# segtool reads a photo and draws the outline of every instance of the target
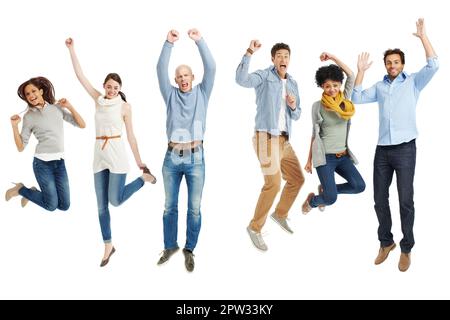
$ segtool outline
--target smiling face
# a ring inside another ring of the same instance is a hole
[[[175,76],[175,81],[182,92],[188,92],[192,90],[192,83],[194,79],[194,76],[190,67],[186,65],[181,65],[176,69]]]
[[[333,98],[334,98],[337,96],[340,91],[340,90],[342,83],[338,81],[328,80],[326,80],[321,86],[324,91],[325,94]]]
[[[404,66],[400,54],[391,54],[386,56],[385,61],[385,67],[387,71],[388,75],[391,80],[395,79],[403,70]]]
[[[29,85],[26,85],[23,92],[26,99],[29,105],[34,106],[43,106],[44,104],[44,100],[43,96],[44,92],[43,89],[38,89],[35,85],[31,84],[27,84]]]
[[[119,92],[121,89],[121,85],[116,81],[112,79],[110,79],[106,81],[103,86],[105,90],[105,97],[108,99],[112,99],[118,96]]]
[[[290,54],[288,50],[286,49],[280,49],[278,50],[277,50],[272,58],[272,61],[279,76],[283,79],[286,77],[287,71],[289,65],[290,59]]]

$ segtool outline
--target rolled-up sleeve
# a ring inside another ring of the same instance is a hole
[[[420,91],[425,87],[432,78],[436,72],[439,68],[439,62],[437,57],[431,57],[427,59],[427,65],[422,68],[418,73],[413,74],[414,78],[415,87]]]
[[[235,79],[238,84],[244,87],[249,88],[254,88],[261,84],[263,80],[263,76],[262,75],[264,72],[260,70],[255,72],[251,74],[248,73],[250,60],[250,57],[244,55],[242,59],[240,64],[238,66],[236,72],[236,77]]]
[[[362,89],[362,85],[355,86],[353,89],[352,98],[351,100],[355,103],[358,104],[370,103],[378,101],[377,100],[377,95],[376,84],[370,88],[363,90]]]
[[[25,148],[29,141],[32,131],[32,124],[28,117],[26,115],[23,120],[22,130],[20,135],[21,135],[22,142],[24,147]]]

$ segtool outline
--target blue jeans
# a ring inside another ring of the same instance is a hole
[[[33,164],[33,168],[35,176],[41,190],[41,191],[31,189],[24,187],[19,190],[19,194],[24,197],[43,208],[49,211],[53,211],[57,209],[65,211],[70,207],[70,194],[68,177],[65,165],[64,159],[49,161],[44,161],[34,157]]]
[[[337,194],[355,194],[363,192],[365,189],[365,183],[363,179],[350,158],[346,155],[339,158],[332,154],[326,154],[326,164],[316,168],[317,173],[323,189],[323,193],[312,198],[309,205],[314,208],[320,205],[330,206],[337,200]],[[336,184],[334,173],[336,172],[348,182],[341,184]]]
[[[126,174],[118,174],[112,173],[107,169],[94,174],[95,189],[97,200],[99,219],[103,240],[106,243],[111,242],[111,235],[110,214],[108,204],[110,203],[114,206],[119,206],[129,198],[144,185],[144,180],[139,177],[127,185],[125,185],[126,178]]]
[[[378,232],[378,236],[381,246],[384,247],[391,245],[394,241],[391,231],[392,223],[389,202],[389,189],[392,181],[394,170],[396,174],[398,196],[400,204],[400,210],[401,226],[403,237],[400,243],[402,253],[409,253],[414,245],[414,240],[413,229],[415,213],[414,204],[414,189],[413,184],[415,171],[416,157],[416,149],[415,140],[412,141],[398,145],[388,146],[377,146],[374,161],[374,191],[375,209],[379,223]]]
[[[201,226],[201,213],[200,209],[202,193],[205,179],[205,165],[203,151],[203,147],[199,146],[200,150],[194,153],[188,152],[180,156],[174,151],[167,151],[165,157],[162,170],[165,192],[165,209],[163,217],[164,245],[165,249],[170,249],[178,247],[177,239],[178,223],[178,197],[180,185],[183,175],[185,176],[188,192],[187,228],[185,248],[191,251],[195,250]]]

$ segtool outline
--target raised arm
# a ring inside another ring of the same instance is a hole
[[[124,122],[125,124],[127,136],[128,141],[137,165],[139,169],[143,169],[145,166],[141,159],[138,147],[137,140],[134,134],[132,122],[132,118],[131,105],[127,103],[125,103],[122,110]]]
[[[346,80],[344,88],[344,96],[348,99],[350,99],[354,85],[355,78],[354,75],[353,71],[344,63],[334,55],[327,52],[323,52],[320,56],[320,61],[325,61],[330,60],[336,63],[343,71],[346,75]]]
[[[323,61],[331,60],[337,64],[344,72],[347,76],[348,77],[353,77],[353,71],[344,63],[334,55],[327,52],[323,52],[320,56],[320,60]]]
[[[83,72],[74,48],[74,40],[71,38],[67,38],[69,39],[66,39],[65,43],[69,50],[72,62],[73,67],[76,75],[78,79],[82,85],[91,97],[95,100],[101,95],[101,93],[95,89],[89,81],[85,76]]]
[[[419,72],[414,74],[414,80],[415,86],[419,91],[423,89],[428,83],[432,78],[436,72],[439,68],[439,63],[435,52],[427,36],[425,31],[424,20],[419,18],[416,23],[417,31],[414,35],[420,38],[424,47],[427,61],[427,64]]]
[[[377,90],[376,88],[377,84],[373,85],[372,87],[362,91],[362,83],[364,76],[365,71],[372,65],[372,62],[369,63],[369,53],[363,51],[358,57],[358,64],[357,62],[358,72],[356,78],[352,96],[351,95],[351,100],[355,103],[359,104],[375,102],[377,101]]]
[[[260,73],[256,72],[249,74],[248,72],[251,56],[257,51],[261,48],[261,43],[257,40],[251,40],[250,44],[240,63],[237,68],[235,80],[241,86],[249,88],[256,87],[262,83],[263,79]]]
[[[420,18],[416,23],[416,27],[417,29],[416,33],[412,33],[414,35],[420,39],[422,43],[425,50],[426,58],[436,57],[437,56],[431,44],[425,31],[424,19]]]
[[[372,64],[372,60],[370,63],[369,60],[369,56],[370,56],[368,52],[364,52],[358,55],[358,59],[357,66],[358,70],[355,81],[355,87],[361,85],[363,81],[365,72],[368,68],[369,69]]]
[[[202,60],[204,69],[204,73],[202,81],[200,85],[205,91],[208,97],[210,96],[213,86],[215,77],[216,69],[216,64],[212,55],[205,41],[202,37],[200,33],[197,29],[190,29],[188,32],[189,37],[194,40],[199,50]]]
[[[13,135],[15,144],[18,151],[21,152],[24,150],[26,144],[23,140],[20,132],[18,126],[21,121],[21,117],[18,114],[14,115],[10,118],[13,131]],[[31,134],[31,130],[27,130],[26,128],[23,128],[22,133],[26,136],[27,142]]]
[[[164,42],[162,50],[158,61],[157,68],[157,73],[159,84],[160,90],[163,97],[167,104],[167,99],[170,92],[171,86],[169,78],[168,69],[170,58],[171,52],[175,42],[179,39],[179,35],[178,31],[174,30],[170,30],[167,35],[166,41]]]
[[[56,104],[57,105],[63,109],[64,119],[66,121],[80,128],[84,128],[86,127],[85,122],[84,120],[76,110],[67,99],[63,98],[59,100],[58,100]]]

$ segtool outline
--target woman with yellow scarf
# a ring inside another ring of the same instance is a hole
[[[312,173],[312,166],[316,169],[320,182],[317,195],[309,193],[302,206],[302,211],[305,215],[313,208],[318,207],[322,212],[328,206],[335,202],[338,194],[356,194],[365,190],[365,182],[356,168],[357,161],[348,146],[348,136],[352,117],[355,112],[354,104],[349,100],[352,93],[355,78],[352,70],[332,54],[325,52],[320,55],[320,61],[330,60],[336,63],[321,67],[317,71],[315,76],[317,85],[323,89],[322,98],[312,105],[312,115],[313,129],[309,154],[305,169],[308,173]],[[334,175],[335,171],[348,182],[340,184],[336,184]],[[345,73],[347,77],[343,93],[341,88]]]

